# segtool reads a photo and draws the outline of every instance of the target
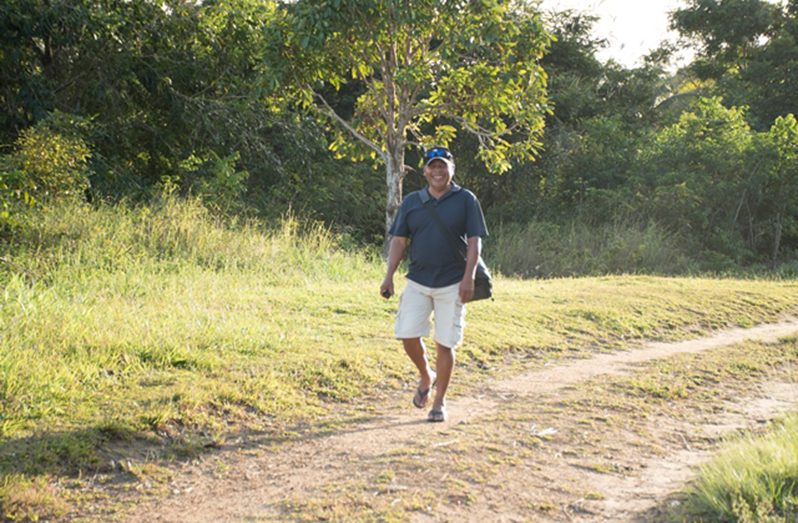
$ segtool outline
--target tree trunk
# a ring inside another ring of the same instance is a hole
[[[776,222],[774,224],[774,235],[772,255],[772,259],[771,263],[773,268],[776,267],[782,234],[782,229],[783,229],[781,221],[780,216],[777,216]]]
[[[404,145],[388,152],[386,164],[386,174],[387,196],[385,215],[385,235],[384,252],[387,256],[388,243],[390,238],[388,232],[395,219],[402,201],[402,186],[404,175]]]

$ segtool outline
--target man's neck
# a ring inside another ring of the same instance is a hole
[[[441,191],[437,191],[430,186],[428,186],[428,191],[431,196],[436,199],[439,199],[448,193],[452,188],[454,184],[450,183]]]

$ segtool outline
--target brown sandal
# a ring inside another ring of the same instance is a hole
[[[444,422],[447,420],[448,416],[445,405],[438,408],[434,408],[429,411],[427,420],[430,422]]]
[[[432,381],[430,387],[423,391],[420,387],[417,387],[415,394],[412,401],[414,406],[419,409],[424,408],[427,402],[430,393],[432,389],[435,385],[437,380],[437,375],[432,373]]]

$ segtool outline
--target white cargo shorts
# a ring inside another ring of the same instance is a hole
[[[414,338],[428,336],[430,332],[430,316],[434,312],[435,333],[434,340],[441,345],[453,349],[462,342],[466,308],[459,298],[459,283],[450,286],[439,288],[426,287],[408,279],[407,284],[401,296],[395,324],[395,334],[398,339]]]

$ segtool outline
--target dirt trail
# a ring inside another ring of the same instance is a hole
[[[615,523],[622,522],[647,523],[664,520],[660,516],[675,500],[669,501],[667,496],[679,490],[692,478],[694,469],[713,455],[714,443],[724,435],[736,430],[755,427],[785,413],[798,410],[798,381],[766,383],[755,389],[749,397],[741,397],[733,402],[726,402],[716,407],[720,415],[710,415],[698,420],[679,420],[668,417],[654,417],[648,421],[654,439],[677,435],[681,438],[680,449],[636,461],[621,474],[602,473],[573,466],[579,460],[539,459],[529,474],[517,468],[503,471],[482,487],[479,493],[480,504],[439,507],[436,514],[420,514],[413,518],[413,522],[458,521],[523,522],[530,521],[561,521],[585,523]],[[563,484],[573,485],[573,491],[567,494],[572,500],[559,510],[548,512],[544,519],[530,518],[528,512],[519,511],[525,504],[517,499],[508,503],[508,495],[521,499],[530,491],[545,490],[542,485],[529,484],[528,476],[564,479]],[[578,488],[588,485],[590,490],[587,496],[579,493]],[[607,497],[590,497],[601,493]]]
[[[258,519],[271,520],[280,518],[284,499],[312,498],[326,487],[355,476],[359,465],[376,460],[394,450],[411,447],[422,437],[443,433],[452,426],[463,423],[478,424],[481,418],[494,412],[502,404],[523,397],[550,395],[568,387],[598,376],[628,374],[638,364],[683,353],[697,353],[747,340],[770,342],[798,332],[798,319],[791,318],[781,322],[747,329],[729,329],[705,338],[674,343],[651,343],[626,352],[603,354],[587,359],[555,364],[486,386],[478,395],[453,399],[450,406],[450,421],[445,424],[427,424],[418,410],[388,411],[386,407],[372,420],[347,427],[333,435],[310,438],[282,445],[273,452],[253,452],[235,457],[227,462],[228,469],[221,475],[209,462],[186,467],[172,485],[172,494],[165,499],[140,505],[127,517],[131,521],[234,521]],[[690,465],[705,456],[686,447],[684,456],[671,456],[659,463],[646,464],[646,477],[659,477],[656,483],[639,478],[601,479],[618,484],[606,486],[620,493],[617,499],[594,500],[584,503],[585,520],[626,520],[687,479]],[[445,519],[460,520],[495,519],[496,515],[486,505],[448,511]],[[791,384],[784,387],[762,415],[769,417],[795,404],[796,389]],[[744,413],[720,422],[730,428],[743,425],[749,414]],[[501,519],[509,521],[524,520],[522,514],[505,514]],[[418,519],[439,520],[434,516],[421,514]],[[564,520],[578,520],[581,516],[575,512]],[[646,501],[632,505],[627,497]],[[673,468],[674,459],[687,465]]]
[[[685,441],[685,448],[674,454],[647,460],[642,464],[643,474],[621,477],[605,475],[598,479],[597,487],[612,494],[604,500],[589,504],[607,521],[623,521],[646,520],[647,511],[655,507],[670,493],[678,489],[692,477],[692,470],[712,456],[711,450],[693,447]],[[753,397],[732,405],[727,405],[722,416],[704,420],[702,424],[681,424],[677,427],[668,427],[672,431],[691,432],[710,439],[715,439],[731,431],[751,427],[752,423],[763,422],[783,413],[798,407],[798,383],[772,383],[758,390]],[[599,518],[591,517],[589,521],[595,521]]]

